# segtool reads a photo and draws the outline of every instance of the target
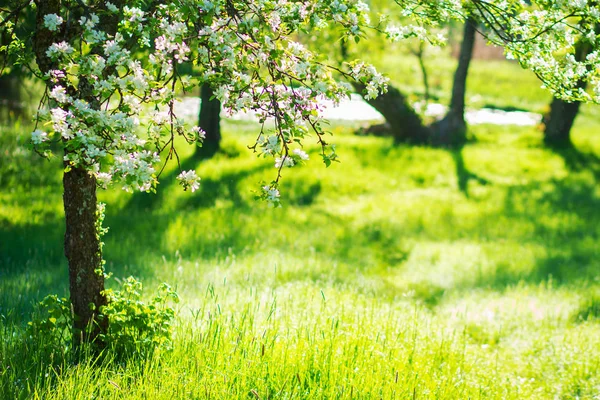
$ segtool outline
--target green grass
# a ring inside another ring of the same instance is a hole
[[[0,398],[69,399],[236,399],[335,399],[591,399],[600,394],[600,172],[597,109],[584,107],[572,137],[578,150],[555,152],[543,148],[539,129],[479,125],[469,129],[474,140],[459,151],[393,145],[389,139],[353,136],[351,124],[331,127],[342,162],[326,169],[318,160],[317,147],[308,147],[312,160],[304,167],[285,171],[282,192],[284,208],[274,209],[252,199],[258,182],[274,178],[272,162],[253,156],[245,147],[256,134],[254,124],[226,122],[224,152],[198,165],[189,159],[191,148],[181,153],[186,167],[196,168],[203,180],[199,192],[182,192],[174,181],[174,166],[165,171],[158,195],[128,194],[116,189],[100,194],[107,205],[106,267],[118,277],[137,276],[150,289],[165,281],[176,287],[181,297],[172,350],[147,359],[86,361],[77,363],[62,360],[61,354],[43,355],[39,344],[24,335],[36,302],[49,293],[67,294],[67,272],[62,250],[63,221],[60,160],[44,161],[28,152],[20,128],[3,129],[0,139]],[[535,95],[524,101],[530,109],[537,107]]]

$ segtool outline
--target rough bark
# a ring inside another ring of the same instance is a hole
[[[203,129],[206,135],[202,146],[197,148],[196,153],[196,157],[202,159],[211,157],[219,150],[221,139],[220,121],[221,103],[217,98],[210,99],[215,94],[209,84],[203,84],[201,88],[201,106],[199,116],[199,127]]]
[[[407,100],[396,87],[389,85],[387,93],[381,95],[374,99],[366,100],[369,104],[382,114],[388,124],[393,138],[396,143],[425,144],[429,143],[430,132],[429,128],[424,125],[420,117],[410,105]],[[359,93],[363,93],[365,86],[360,83],[354,82],[353,87]]]
[[[432,144],[440,146],[461,146],[466,140],[466,123],[464,118],[465,108],[465,97],[468,71],[473,51],[476,35],[476,22],[470,18],[464,23],[463,36],[458,61],[458,65],[454,76],[451,101],[449,109],[445,117],[432,125]]]
[[[48,47],[58,39],[61,32],[54,32],[50,31],[44,27],[44,16],[50,14],[60,14],[60,0],[36,0],[35,3],[37,7],[36,22],[36,29],[33,41],[33,47],[36,57],[36,61],[41,72],[45,73],[52,69],[53,69],[54,64],[46,54]]]
[[[82,168],[73,168],[64,174],[63,179],[64,193],[63,198],[66,222],[65,243],[65,255],[68,260],[71,301],[76,318],[74,325],[76,343],[82,341],[93,341],[107,326],[107,320],[96,321],[99,308],[107,303],[105,296],[101,293],[104,289],[104,276],[102,272],[102,254],[100,240],[96,229],[97,218],[96,179]],[[87,326],[91,329],[86,332]]]

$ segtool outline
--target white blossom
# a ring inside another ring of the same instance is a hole
[[[105,3],[108,10],[113,13],[117,13],[119,11],[117,7],[112,3],[108,1]]]
[[[182,171],[176,178],[186,191],[189,188],[193,192],[199,188],[200,183],[200,179],[194,170],[187,171]]]
[[[34,131],[33,131],[31,135],[31,139],[33,144],[36,145],[40,144],[48,140],[48,133],[38,129]]]
[[[44,16],[44,25],[48,30],[53,31],[57,31],[59,26],[62,25],[63,21],[64,21],[62,17],[61,17],[56,14],[48,14]]]
[[[51,98],[55,99],[58,103],[62,103],[63,104],[68,102],[72,99],[67,94],[65,88],[59,85],[56,85],[51,91],[49,95]]]
[[[109,173],[104,172],[100,172],[96,174],[96,178],[97,182],[102,188],[106,189],[111,182],[112,182],[112,175]]]
[[[286,167],[290,167],[294,166],[295,162],[294,162],[293,158],[292,158],[288,156],[285,156],[281,157],[277,157],[275,160],[275,168],[281,168],[282,166]]]
[[[294,154],[300,158],[302,160],[307,160],[309,159],[309,155],[304,151],[300,149],[295,149],[293,150],[293,154]]]
[[[70,55],[74,52],[74,48],[66,42],[64,41],[59,43],[53,43],[48,49],[46,53],[47,56],[52,59],[56,59],[60,57]]]
[[[35,131],[31,140],[42,151],[49,137],[62,138],[70,148],[65,158],[71,165],[85,168],[94,174],[102,188],[113,182],[122,182],[125,190],[150,190],[156,183],[156,170],[163,161],[155,149],[166,149],[177,134],[192,142],[201,142],[206,134],[198,127],[189,127],[174,113],[173,103],[180,86],[190,87],[189,83],[178,79],[182,72],[179,64],[191,60],[197,61],[199,82],[210,84],[226,113],[252,112],[265,124],[253,148],[259,155],[270,158],[277,168],[291,165],[309,159],[306,152],[290,145],[304,140],[313,125],[321,136],[322,100],[329,100],[336,104],[351,94],[349,84],[336,81],[332,68],[325,66],[323,58],[298,41],[298,32],[309,32],[317,36],[320,30],[333,26],[350,39],[360,37],[369,20],[367,2],[360,0],[253,1],[236,3],[237,17],[233,18],[225,1],[199,0],[194,3],[198,12],[190,14],[162,3],[150,7],[147,2],[133,0],[121,7],[107,1],[69,22],[81,28],[75,37],[63,32],[45,52],[52,61],[52,71],[45,71],[50,101],[39,111],[39,118],[49,132]],[[582,38],[595,45],[597,40],[596,24],[600,18],[600,6],[586,0],[544,2],[534,1],[494,2],[496,10],[510,10],[510,18],[495,37],[492,29],[488,34],[492,42],[506,45],[507,53],[537,74],[552,91],[571,100],[600,101],[600,52],[593,49],[581,59],[573,56],[576,45]],[[438,43],[444,41],[436,26],[453,18],[462,19],[466,12],[459,0],[442,0],[430,2],[402,3],[397,26],[392,23],[393,16],[384,17],[377,26],[392,40],[416,38]],[[349,62],[339,68],[363,85],[365,98],[375,98],[386,90],[388,80],[372,66],[362,62]],[[199,179],[193,170],[180,173],[179,181],[185,188],[198,189]],[[66,23],[57,13],[44,16],[44,26],[53,33]],[[275,204],[279,202],[279,191],[274,184],[263,188],[260,196]],[[107,12],[120,19],[110,30],[104,31],[99,16]],[[327,143],[320,151],[326,164],[336,160],[335,147]],[[84,97],[75,88],[86,80],[93,90]],[[587,82],[588,92],[577,87],[577,81]],[[282,77],[289,77],[294,82],[293,89]]]
[[[265,199],[271,206],[275,206],[279,204],[280,200],[280,193],[278,189],[267,185],[262,187],[262,189],[264,193]]]
[[[206,137],[206,133],[203,129],[198,126],[194,126],[193,128],[192,126],[192,131],[197,138],[201,140],[204,140]]]

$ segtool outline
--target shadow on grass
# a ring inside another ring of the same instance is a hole
[[[539,184],[511,187],[507,191],[504,215],[515,221],[520,220],[529,223],[533,228],[530,237],[521,238],[523,245],[535,244],[543,248],[543,254],[538,256],[531,268],[518,271],[508,262],[499,262],[493,273],[480,277],[465,287],[486,287],[500,290],[521,283],[536,285],[551,280],[555,286],[580,284],[597,281],[600,272],[600,198],[595,192],[595,181],[566,178],[552,182],[552,190],[545,191],[539,198],[534,201],[535,206],[528,206],[529,202],[525,199],[539,189]]]
[[[494,110],[498,110],[508,112],[526,112],[530,114],[531,110],[523,108],[512,106],[499,106],[494,104],[488,103],[487,103],[481,108],[485,108]]]
[[[568,169],[573,172],[590,171],[594,176],[597,181],[600,180],[600,158],[598,155],[588,152],[579,151],[575,146],[570,146],[565,148],[558,148],[554,149],[555,153],[562,157]]]
[[[215,178],[207,177],[202,179],[200,192],[196,196],[191,196],[185,201],[181,203],[182,209],[188,209],[209,208],[214,206],[218,199],[229,201],[237,208],[248,209],[250,206],[246,199],[241,195],[238,186],[241,181],[251,176],[259,173],[271,167],[272,166],[261,163],[249,168],[233,171],[226,172]]]
[[[0,221],[0,314],[6,317],[10,314],[8,321],[22,322],[27,320],[35,303],[50,293],[65,295],[68,289],[68,274],[66,260],[63,254],[64,221],[56,217],[39,224],[14,225],[4,221]]]
[[[293,252],[306,256],[310,251],[340,267],[329,277],[335,282],[348,285],[361,274],[375,276],[385,273],[386,268],[402,268],[411,253],[411,240],[481,240],[482,235],[487,241],[521,240],[524,245],[533,244],[544,249],[530,269],[516,269],[508,262],[498,261],[492,272],[457,283],[448,290],[468,290],[472,288],[488,288],[500,290],[519,283],[536,284],[551,279],[559,285],[595,279],[600,269],[600,200],[593,180],[581,178],[580,170],[597,168],[598,157],[573,152],[564,155],[575,172],[565,179],[525,185],[493,188],[504,192],[504,207],[478,218],[478,227],[445,237],[416,225],[404,226],[394,221],[394,215],[385,221],[366,220],[360,223],[350,218],[336,216],[321,209],[307,211],[307,217],[284,221],[294,227],[292,231],[279,230],[273,221],[267,233],[258,226],[263,212],[241,195],[240,182],[271,167],[267,162],[238,168],[217,176],[203,178],[200,191],[177,202],[175,211],[162,207],[176,181],[177,171],[163,177],[161,187],[156,195],[137,194],[120,210],[109,207],[106,225],[111,228],[106,238],[105,256],[108,262],[107,269],[119,277],[131,275],[144,279],[153,278],[160,272],[160,260],[171,261],[176,257],[210,262],[224,258],[231,252],[239,256],[262,252],[275,245],[280,252]],[[49,216],[41,225],[16,225],[0,222],[0,277],[3,283],[0,307],[26,310],[29,304],[50,292],[65,292],[67,285],[66,262],[62,253],[63,220]],[[287,207],[303,214],[302,207],[314,204],[322,192],[320,181],[284,180]],[[364,149],[356,154],[362,164],[367,162],[366,158],[395,160],[400,157],[415,157],[413,162],[425,162],[430,153],[424,155],[390,145]],[[481,184],[491,184],[470,170],[465,164],[463,149],[450,150],[459,190],[468,198],[468,183],[473,180]],[[434,307],[445,292],[444,288],[425,283],[411,287],[380,286],[383,293],[415,291],[415,297]],[[192,239],[177,236],[177,220],[196,224]],[[487,219],[505,219],[506,230],[485,227]],[[522,232],[511,233],[511,225],[524,223],[531,227],[530,236]],[[183,161],[182,169],[195,169],[199,162],[192,158]],[[288,277],[293,280],[319,278],[318,274],[303,277],[301,271]],[[424,185],[435,179],[437,169],[424,178]],[[200,212],[209,212],[211,217],[205,221],[199,218]],[[452,233],[452,220],[442,221]],[[307,240],[297,243],[296,236],[308,236]],[[273,218],[287,218],[286,214],[280,213]],[[166,243],[168,237],[181,243]],[[20,300],[11,298],[15,294],[23,296]],[[255,245],[264,241],[266,248]]]
[[[457,289],[485,287],[501,290],[507,287],[522,283],[535,285],[550,280],[557,285],[563,285],[597,281],[600,274],[600,198],[596,190],[597,182],[600,176],[600,157],[594,154],[582,152],[573,147],[555,150],[564,160],[567,168],[573,173],[568,177],[550,182],[551,189],[542,189],[543,183],[507,187],[504,207],[497,217],[504,216],[515,222],[519,221],[529,223],[533,228],[532,237],[522,237],[523,244],[535,243],[545,248],[544,255],[537,257],[534,267],[525,272],[517,271],[507,263],[499,262],[494,273],[482,276],[470,283],[458,285]],[[468,182],[472,179],[483,185],[491,183],[466,169],[461,149],[451,150],[455,164],[459,190],[468,198]],[[443,291],[434,291],[436,299],[431,299],[428,293],[425,301],[436,304],[439,300],[437,297],[443,296]],[[594,175],[594,180],[582,178],[581,172],[590,171]],[[543,193],[534,200],[529,200],[533,193]],[[507,226],[507,234],[512,227]]]
[[[178,169],[161,178],[161,186],[156,193],[136,193],[122,209],[110,209],[105,224],[111,228],[106,238],[106,257],[111,271],[120,276],[133,275],[144,278],[153,277],[153,269],[143,264],[152,258],[167,260],[173,257],[172,244],[166,243],[165,234],[177,218],[197,222],[195,214],[204,209],[213,208],[219,199],[228,202],[226,210],[248,210],[250,206],[241,194],[238,185],[244,179],[260,172],[268,167],[264,163],[224,173],[215,178],[202,177],[200,188],[192,194],[177,202],[176,211],[169,212],[162,208],[167,197],[175,188]],[[252,238],[241,235],[239,231],[227,230],[218,235],[203,237],[191,244],[182,232],[178,246],[178,257],[192,257],[204,259],[213,259],[229,249],[244,247]],[[191,156],[180,165],[182,170],[195,169],[201,161]]]
[[[132,195],[128,203],[120,211],[126,214],[126,213],[134,211],[142,211],[147,212],[159,207],[164,200],[165,195],[168,193],[168,188],[177,183],[176,179],[180,172],[180,171],[195,170],[198,166],[201,160],[193,156],[186,159],[180,164],[180,168],[176,168],[166,174],[159,176],[160,183],[156,193],[136,192]]]
[[[222,174],[216,178],[208,177],[202,177],[200,188],[193,196],[189,196],[188,200],[180,204],[182,210],[201,208],[206,208],[214,206],[217,199],[231,200],[236,207],[248,207],[247,203],[239,193],[237,186],[243,179],[267,169],[269,166],[262,163],[249,168],[239,169]],[[155,209],[160,208],[166,195],[168,195],[170,187],[177,184],[176,178],[180,170],[195,170],[201,163],[209,160],[192,156],[183,161],[180,167],[164,175],[160,178],[161,184],[156,193],[149,193],[139,192],[134,194],[128,204],[119,213],[126,213],[134,211],[149,211]]]
[[[511,254],[506,254],[506,262],[499,257],[494,258],[494,267],[482,274],[475,273],[458,280],[455,284],[445,288],[428,281],[407,285],[403,283],[397,285],[386,282],[381,283],[382,295],[393,298],[405,292],[413,292],[413,297],[432,307],[438,304],[448,290],[466,291],[478,288],[483,288],[501,291],[518,284],[535,285],[550,281],[556,286],[573,286],[597,282],[600,274],[600,198],[596,187],[600,169],[600,157],[571,148],[559,151],[571,173],[566,178],[509,186],[498,186],[492,189],[503,191],[504,203],[502,208],[479,217],[478,229],[459,233],[456,237],[438,238],[442,240],[475,240],[486,246],[486,242],[520,241],[524,245],[543,249],[536,254],[532,265],[524,265]],[[474,181],[481,185],[494,185],[472,171],[466,165],[463,156],[463,148],[448,150],[454,162],[458,189],[469,199],[469,182]],[[405,234],[406,240],[416,236],[417,232],[404,232],[400,229],[400,235]],[[519,225],[528,227],[530,233],[513,231]],[[505,220],[507,226],[498,228],[499,220]],[[381,262],[390,262],[384,257],[380,257]],[[367,241],[366,246],[377,241]],[[384,243],[384,247],[391,248],[388,243]]]
[[[463,150],[464,146],[461,146],[460,148],[449,150],[451,154],[455,164],[456,173],[457,181],[457,185],[460,191],[468,198],[469,196],[468,186],[470,181],[473,180],[481,185],[486,185],[490,183],[485,179],[472,172],[466,167],[463,155]]]

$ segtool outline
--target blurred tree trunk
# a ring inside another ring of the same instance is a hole
[[[424,125],[420,117],[408,103],[406,98],[394,87],[390,85],[388,92],[367,102],[384,116],[392,135],[397,143],[430,144],[437,146],[461,146],[466,141],[466,124],[464,119],[466,84],[469,66],[472,56],[476,33],[476,22],[470,18],[464,23],[463,38],[457,67],[454,77],[450,108],[445,117],[428,127]],[[364,85],[357,83],[353,83],[355,90],[360,93],[365,89]]]
[[[468,72],[476,36],[476,23],[472,18],[468,18],[465,22],[463,32],[463,40],[461,45],[457,68],[454,75],[451,101],[449,109],[444,118],[432,125],[432,144],[440,146],[461,146],[466,140],[466,123],[464,118],[465,108],[465,97]]]
[[[417,57],[421,71],[424,89],[424,94],[423,99],[426,106],[430,98],[430,91],[428,75],[427,70],[425,63],[425,42],[420,40],[418,50],[411,51]]]
[[[18,118],[24,116],[24,108],[22,104],[22,100],[20,84],[20,77],[18,74],[11,71],[9,74],[0,76],[0,121],[9,122]]]
[[[405,96],[396,88],[388,84],[388,91],[374,99],[364,99],[385,118],[385,124],[381,125],[375,125],[368,128],[367,132],[371,134],[382,135],[391,135],[396,143],[426,144],[429,140],[429,129],[422,122],[420,117],[408,102]],[[342,61],[345,61],[348,57],[348,45],[347,40],[343,39],[340,46]],[[354,81],[351,84],[356,92],[362,95],[366,87],[364,84]]]
[[[554,147],[568,147],[572,145],[571,140],[570,133],[576,117],[578,113],[581,103],[577,101],[573,102],[568,102],[562,99],[554,98],[551,104],[549,113],[545,115],[542,122],[545,124],[544,135],[544,141],[547,146]],[[579,41],[576,45],[575,59],[578,61],[584,60],[592,49],[592,45],[587,41]],[[581,81],[577,83],[577,88],[586,89],[586,82]],[[600,32],[600,25],[596,25],[595,31]]]
[[[198,158],[203,159],[210,158],[219,150],[221,141],[220,120],[221,104],[219,100],[215,98],[211,99],[214,93],[211,87],[207,84],[203,84],[201,88],[201,106],[199,116],[199,127],[203,129],[206,135],[202,146],[197,148],[195,155]]]
[[[388,124],[391,135],[396,143],[425,144],[429,142],[430,132],[429,128],[424,125],[420,117],[410,105],[404,95],[395,87],[388,85],[388,92],[380,95],[377,98],[366,100],[369,104],[382,114]],[[354,89],[359,93],[363,93],[366,86],[360,83],[352,82]]]
[[[551,147],[567,147],[571,146],[570,132],[580,107],[581,103],[577,101],[573,102],[566,102],[565,100],[554,98],[552,101],[549,114],[545,115],[543,121],[545,126],[544,133],[544,140],[545,144]]]

